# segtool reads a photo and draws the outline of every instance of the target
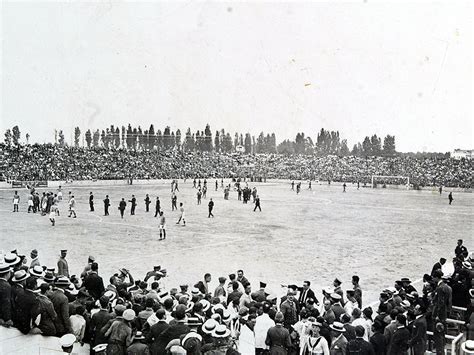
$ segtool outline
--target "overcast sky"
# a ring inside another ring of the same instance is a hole
[[[223,128],[232,132],[276,132],[278,142],[302,131],[314,139],[321,127],[339,131],[351,146],[367,135],[395,134],[399,151],[450,151],[454,148],[473,148],[472,33],[472,5],[468,2],[419,3],[381,2],[368,0],[349,3],[330,2],[268,3],[257,2],[237,3],[172,2],[124,3],[119,2],[87,3],[2,3],[2,83],[0,127],[2,131],[18,123],[23,136],[28,132],[32,141],[47,142],[54,140],[54,128],[64,129],[68,143],[74,126],[78,126],[83,130],[131,123],[147,129],[152,122],[157,130],[168,125],[173,129],[202,129],[209,122],[213,131]]]

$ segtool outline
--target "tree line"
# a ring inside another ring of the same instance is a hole
[[[341,137],[339,131],[330,131],[323,128],[318,132],[315,141],[309,136],[302,132],[297,134],[294,140],[284,140],[277,145],[275,133],[260,133],[257,138],[249,133],[227,132],[223,129],[215,131],[214,136],[208,123],[204,129],[193,132],[188,128],[184,136],[179,128],[174,132],[168,125],[162,130],[156,129],[152,123],[148,129],[143,130],[140,126],[136,127],[129,124],[127,126],[117,127],[113,125],[104,129],[87,130],[84,135],[79,127],[75,127],[73,146],[80,147],[82,134],[83,145],[89,149],[101,148],[112,149],[143,150],[147,151],[156,150],[173,150],[208,152],[212,151],[229,153],[237,151],[247,154],[275,154],[296,155],[300,154],[322,156],[332,155],[343,156],[397,156],[395,136],[387,134],[383,139],[375,134],[371,136],[367,136],[360,142],[355,144],[350,151],[347,140]],[[5,145],[20,145],[20,134],[19,126],[14,126],[11,130],[7,129],[5,133]],[[54,142],[60,146],[67,146],[63,131],[55,129]],[[26,144],[29,140],[29,134],[26,134]]]

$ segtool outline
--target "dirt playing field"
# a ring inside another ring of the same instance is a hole
[[[351,287],[350,281],[353,274],[359,275],[364,293],[364,305],[377,300],[377,294],[400,277],[409,277],[418,281],[442,255],[450,261],[458,238],[463,238],[468,249],[474,249],[474,196],[469,193],[455,193],[453,205],[449,207],[446,191],[441,196],[435,192],[379,189],[359,189],[349,185],[345,194],[340,186],[314,185],[311,192],[303,182],[302,191],[298,196],[287,182],[250,183],[251,187],[256,186],[261,199],[262,212],[253,212],[253,204],[246,205],[237,200],[237,193],[232,191],[229,200],[224,200],[222,188],[214,192],[214,180],[209,182],[208,196],[199,207],[196,203],[196,192],[190,180],[179,183],[178,202],[184,202],[187,226],[175,225],[180,212],[171,212],[170,185],[168,180],[154,186],[63,187],[65,198],[70,190],[77,199],[77,219],[67,218],[67,201],[60,203],[61,216],[57,218],[56,226],[52,227],[47,216],[26,213],[28,189],[21,189],[20,213],[12,213],[13,190],[0,190],[0,213],[2,224],[0,239],[0,250],[7,251],[18,249],[19,253],[29,255],[30,250],[37,248],[41,263],[55,267],[60,249],[68,249],[70,274],[80,274],[87,261],[88,255],[94,255],[99,264],[99,272],[107,283],[110,276],[120,267],[127,267],[134,277],[140,279],[157,263],[168,270],[167,288],[176,287],[183,282],[193,285],[208,271],[213,275],[211,290],[217,285],[217,278],[243,268],[255,291],[258,287],[258,281],[267,281],[269,291],[280,295],[284,291],[279,284],[300,283],[304,280],[310,280],[318,298],[323,287],[330,286],[336,276],[343,281],[343,288]],[[154,217],[154,199],[159,195],[167,220],[167,241],[158,241],[158,220]],[[138,202],[136,216],[130,216],[129,205],[122,221],[117,208],[119,200],[123,197],[130,200],[132,193],[136,195]],[[111,198],[110,216],[104,217],[102,201],[107,193]],[[211,196],[215,202],[214,218],[207,218],[207,204]],[[95,212],[89,212],[88,198],[90,190],[95,194]],[[153,201],[149,214],[145,212],[144,198],[148,192]]]

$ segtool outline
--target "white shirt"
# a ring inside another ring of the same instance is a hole
[[[270,319],[269,315],[265,313],[256,318],[256,323],[254,328],[255,338],[255,347],[258,348],[264,349],[268,349],[267,344],[266,346],[265,342],[267,335],[268,329],[269,329],[275,325],[274,321]]]
[[[301,321],[299,321],[293,325],[293,329],[299,334],[301,347],[300,348],[300,354],[303,354],[304,346],[303,346],[307,341],[309,337],[308,332],[308,328],[309,330],[311,326],[309,322],[305,321],[304,322],[300,320]]]
[[[325,355],[330,355],[328,343],[326,339],[324,337],[320,336],[319,340],[320,339],[318,344],[313,348],[313,347],[317,340],[317,338],[309,337],[306,342],[304,346],[305,349],[308,349],[310,354],[317,353],[319,353]]]
[[[243,325],[241,328],[241,332],[239,338],[239,344],[238,351],[243,355],[254,355],[255,353],[255,337],[254,333],[247,325]]]
[[[85,320],[82,316],[74,314],[76,315],[70,315],[70,321],[72,332],[76,337],[77,341],[80,342],[83,340],[85,332],[86,321]]]

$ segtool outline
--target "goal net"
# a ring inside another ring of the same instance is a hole
[[[405,186],[408,190],[410,186],[410,181],[409,177],[405,176],[388,176],[376,175],[372,175],[371,180],[372,189],[373,188],[382,187],[382,188],[387,186],[388,185],[398,185]]]

